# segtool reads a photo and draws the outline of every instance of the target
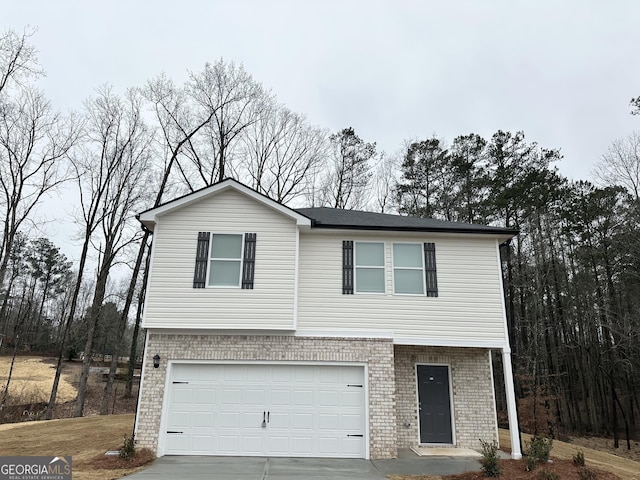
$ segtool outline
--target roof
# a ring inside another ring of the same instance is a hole
[[[474,224],[451,222],[441,220],[353,210],[346,210],[326,207],[306,208],[293,209],[281,204],[233,179],[228,178],[220,182],[167,202],[154,208],[144,211],[137,216],[139,220],[145,228],[153,231],[159,216],[193,203],[231,189],[238,191],[270,207],[295,220],[298,226],[315,229],[372,230],[383,231],[412,232],[426,232],[484,234],[499,236],[503,242],[518,234],[518,230]]]
[[[380,213],[322,207],[314,208],[300,208],[295,210],[312,220],[312,228],[341,229],[372,230],[441,232],[452,233],[468,233],[502,235],[509,238],[518,234],[518,230],[483,225],[452,222],[427,218],[414,217]]]

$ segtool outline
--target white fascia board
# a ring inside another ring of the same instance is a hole
[[[312,229],[313,233],[319,235],[340,235],[349,238],[384,238],[390,240],[398,237],[403,238],[414,237],[418,241],[425,238],[444,239],[460,238],[465,239],[473,238],[481,240],[495,239],[499,246],[508,240],[513,237],[511,236],[499,233],[459,232],[448,232],[424,230],[425,231],[403,230],[386,230],[351,228],[326,228],[318,227]]]
[[[144,212],[139,215],[139,221],[149,230],[153,231],[159,216],[214,195],[221,193],[229,189],[233,189],[295,220],[299,227],[310,227],[312,223],[310,219],[283,205],[271,199],[232,179],[228,179],[221,182],[202,189],[169,202],[156,208],[151,209]]]
[[[505,345],[504,340],[486,340],[482,339],[468,340],[464,340],[429,338],[406,337],[400,336],[393,337],[394,344],[401,345],[433,346],[456,347],[481,348],[500,349],[504,349]]]
[[[145,328],[152,333],[157,334],[190,335],[217,335],[221,336],[234,335],[277,336],[293,336],[295,332],[291,328],[273,329],[260,329],[250,328],[244,329],[236,328],[232,329],[228,328],[205,328],[201,325],[181,325],[177,328],[175,325],[167,326],[150,325]]]
[[[300,337],[338,338],[370,338],[393,339],[393,332],[389,330],[339,330],[333,329],[331,330],[296,330],[295,336]]]

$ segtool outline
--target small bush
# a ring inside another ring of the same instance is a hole
[[[497,454],[498,450],[498,444],[494,441],[490,443],[480,440],[482,447],[481,470],[486,477],[499,477],[500,473],[499,459]]]
[[[131,460],[135,455],[135,442],[134,435],[128,436],[125,433],[123,446],[119,450],[119,457],[125,460]]]
[[[573,461],[576,466],[583,467],[585,466],[585,459],[584,454],[580,449],[573,457]]]
[[[560,478],[558,474],[554,472],[547,470],[543,470],[538,473],[538,477],[542,480],[560,480]]]
[[[534,458],[536,461],[544,463],[548,462],[549,459],[553,441],[552,439],[542,436],[537,435],[532,437],[530,442],[527,442],[526,448],[528,456]]]
[[[581,480],[597,480],[597,476],[594,471],[593,471],[587,467],[583,467],[578,470],[578,475],[580,479]]]
[[[537,461],[534,457],[528,456],[526,457],[525,458],[525,471],[529,472],[533,471],[536,467],[537,463]]]

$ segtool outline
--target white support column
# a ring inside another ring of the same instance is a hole
[[[512,459],[522,459],[516,404],[513,377],[511,358],[511,353],[509,348],[503,348],[502,353],[504,376],[506,395],[508,415],[511,446],[511,455]]]

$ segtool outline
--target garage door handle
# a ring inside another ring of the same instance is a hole
[[[363,434],[347,434],[347,437],[363,437]]]
[[[267,411],[267,423],[271,422],[270,421],[270,411]]]
[[[266,420],[265,422],[266,415],[266,411],[263,411],[263,421],[261,425],[263,429],[264,428],[266,427]]]
[[[165,433],[170,434],[183,434],[183,432],[181,431],[168,431]]]

